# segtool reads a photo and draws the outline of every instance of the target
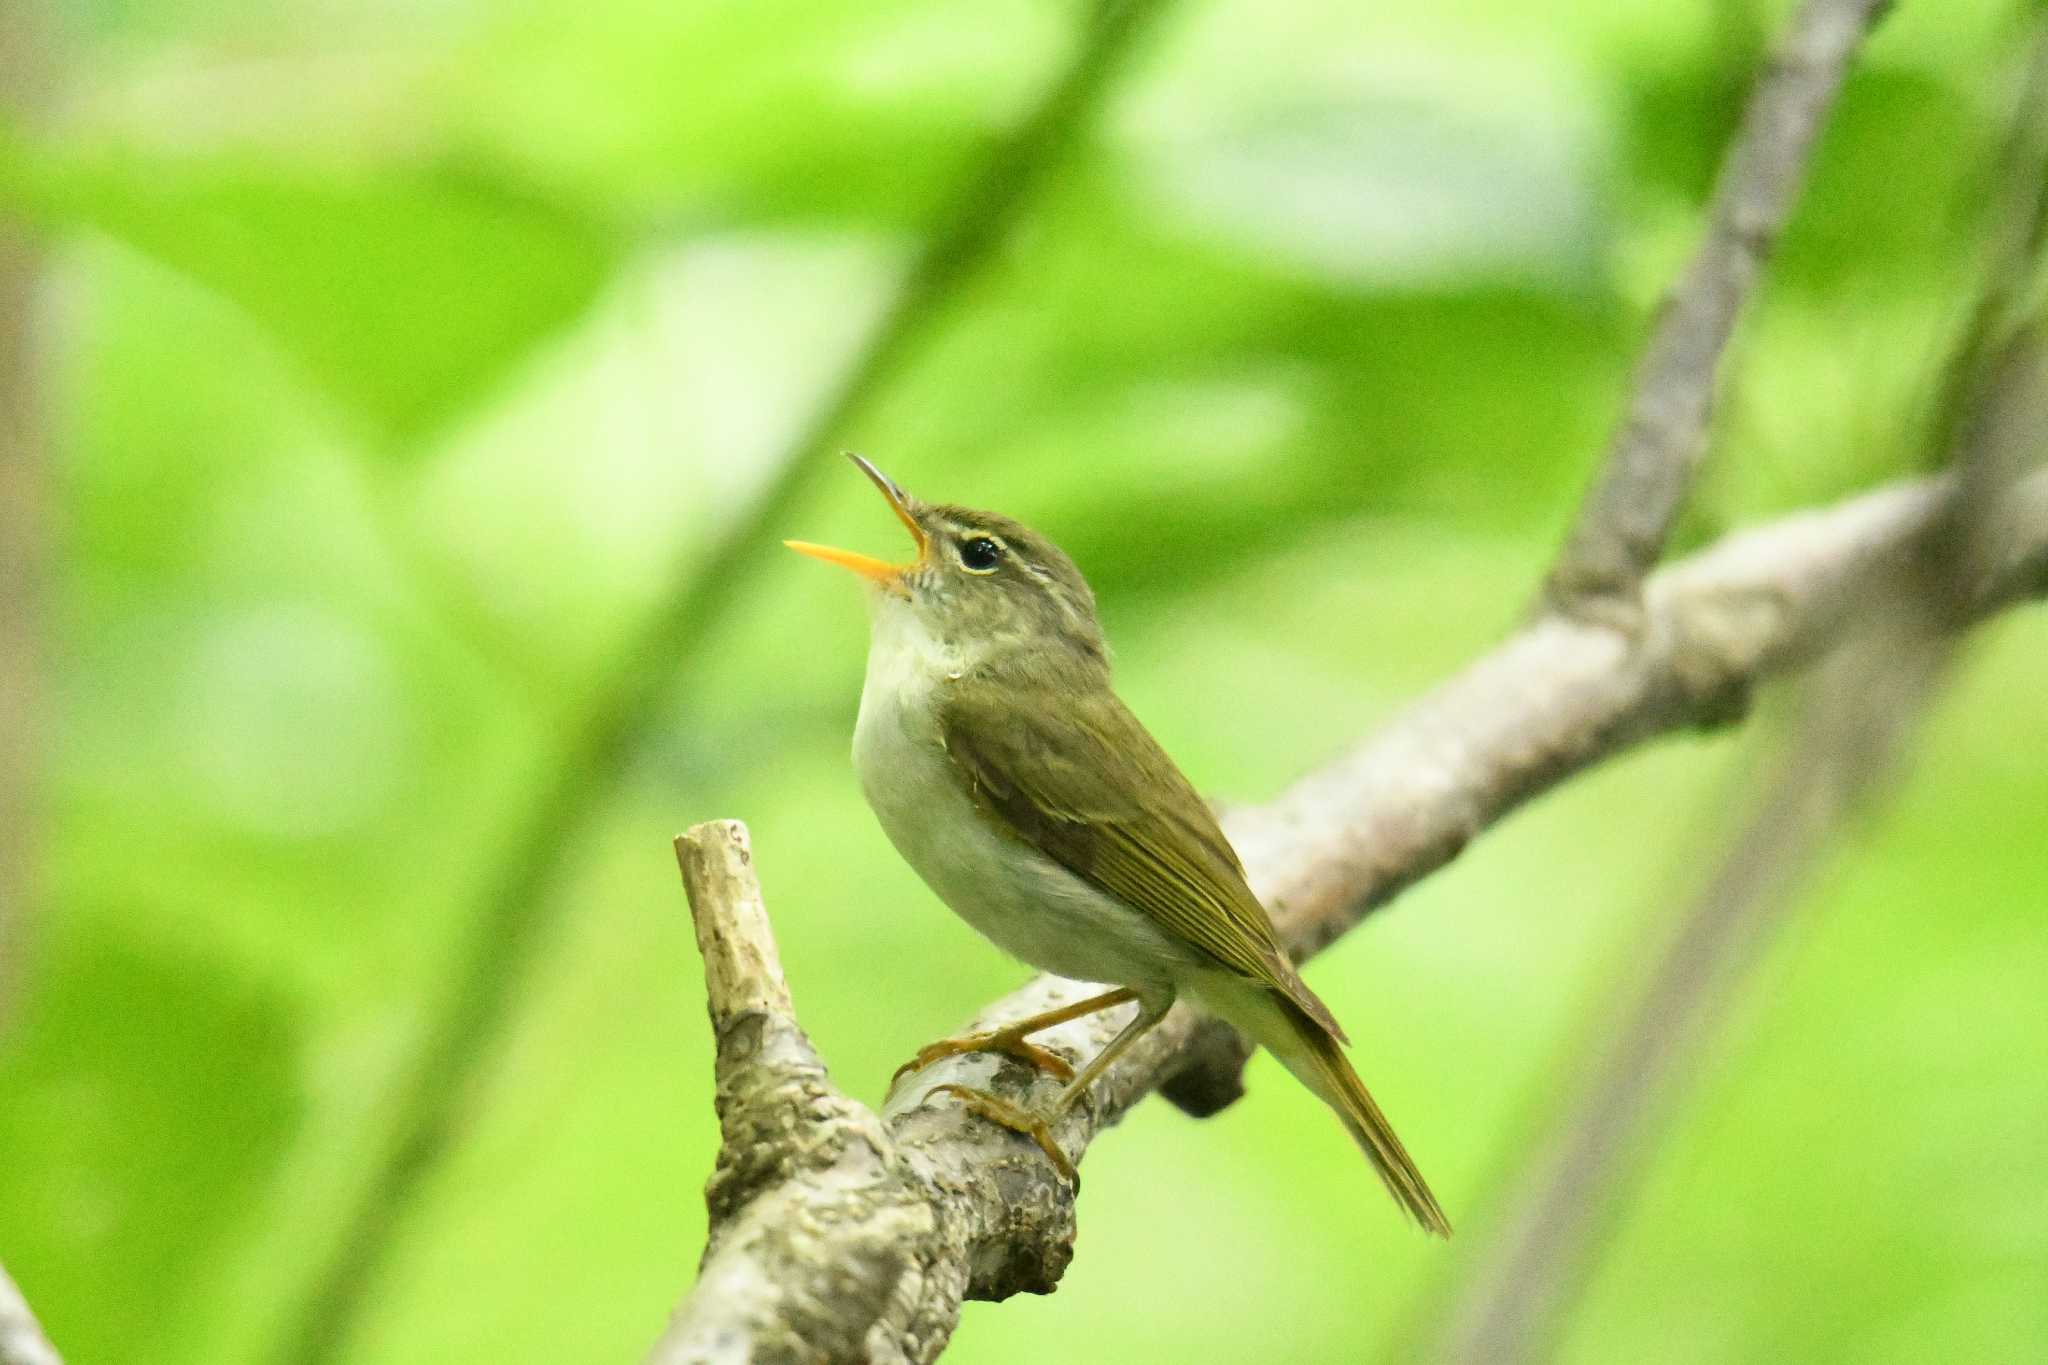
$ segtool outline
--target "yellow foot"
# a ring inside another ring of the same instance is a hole
[[[1073,1067],[1057,1055],[1028,1041],[1023,1034],[1012,1028],[940,1040],[921,1049],[912,1060],[899,1067],[892,1077],[891,1087],[906,1074],[920,1070],[946,1057],[977,1052],[999,1052],[1017,1059],[1064,1082],[1072,1080],[1075,1074]]]
[[[953,1083],[944,1083],[926,1093],[926,1099],[943,1092],[958,1096],[970,1111],[1002,1126],[1033,1139],[1055,1167],[1078,1191],[1079,1181],[1077,1170],[1055,1141],[1046,1120],[992,1094]]]

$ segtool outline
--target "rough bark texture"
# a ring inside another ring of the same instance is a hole
[[[1618,622],[1634,621],[1637,588],[1660,558],[1704,457],[1723,354],[1799,196],[1813,148],[1861,43],[1887,9],[1891,0],[1807,0],[1785,32],[1754,91],[1717,182],[1702,243],[1665,300],[1638,369],[1629,403],[1546,589],[1550,601],[1577,614],[1596,614]]]
[[[726,1145],[710,1188],[713,1231],[702,1274],[652,1359],[663,1362],[769,1360],[931,1360],[945,1346],[963,1297],[992,1299],[1053,1289],[1073,1254],[1074,1194],[1029,1141],[926,1094],[943,1081],[965,1082],[1035,1106],[1050,1100],[1055,1083],[1010,1060],[982,1054],[944,1060],[898,1083],[879,1117],[834,1089],[790,1009],[738,824],[699,825],[679,840],[718,1036],[719,1109]],[[1652,735],[1732,719],[1757,681],[1808,659],[1837,632],[1845,585],[1904,565],[1949,511],[1955,484],[1939,478],[1897,486],[1738,535],[1649,579],[1640,630],[1629,633],[1559,615],[1538,619],[1392,722],[1377,736],[1263,806],[1230,812],[1225,827],[1296,956],[1319,950],[1404,886],[1447,862],[1477,834],[1530,796]],[[1179,1006],[1068,1115],[1056,1135],[1077,1162],[1095,1135],[1169,1080],[1210,1109],[1229,1099],[1244,1049],[1225,1028]],[[1986,542],[2001,548],[1966,590],[1976,614],[2048,588],[2048,474],[2034,474],[2003,501]],[[973,1028],[991,1027],[1077,999],[1091,987],[1043,975],[977,1015]],[[1077,1061],[1103,1046],[1128,1016],[1117,1009],[1048,1031],[1039,1041]]]
[[[724,1143],[707,1192],[712,1229],[697,1287],[649,1359],[676,1362],[926,1359],[945,1341],[964,1286],[928,1284],[941,1240],[937,1207],[877,1115],[837,1091],[795,1017],[762,901],[745,829],[735,821],[696,826],[675,842],[705,964],[709,1011],[716,1040],[717,1109]]]

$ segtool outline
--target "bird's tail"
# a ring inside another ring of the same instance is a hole
[[[1446,1239],[1452,1234],[1449,1222],[1397,1135],[1330,1033],[1286,997],[1241,979],[1225,1000],[1216,997],[1223,992],[1201,991],[1205,1004],[1269,1049],[1290,1071],[1338,1114],[1394,1198],[1424,1230]]]
[[[1440,1237],[1450,1237],[1451,1227],[1439,1204],[1392,1127],[1333,1037],[1312,1019],[1289,1003],[1282,1004],[1300,1046],[1289,1053],[1275,1052],[1291,1071],[1336,1111],[1393,1196],[1422,1228]]]

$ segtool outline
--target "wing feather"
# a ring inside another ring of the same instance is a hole
[[[1114,694],[1105,689],[1087,698],[1069,698],[1060,709],[1027,715],[958,693],[945,698],[938,715],[947,753],[963,772],[978,806],[1004,828],[1099,889],[1149,916],[1172,936],[1201,950],[1217,964],[1286,995],[1331,1036],[1344,1041],[1344,1034],[1326,1007],[1300,979],[1279,943],[1268,914],[1245,882],[1243,867],[1205,803],[1156,742]]]

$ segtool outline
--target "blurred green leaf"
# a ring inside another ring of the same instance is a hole
[[[987,0],[966,8],[945,0],[756,0],[744,5],[679,4],[642,0],[595,6],[572,0],[495,7],[467,57],[444,71],[436,108],[451,143],[578,202],[600,205],[629,221],[727,228],[737,223],[806,221],[871,230],[917,231],[984,144],[1021,111],[1079,23],[1080,8],[1025,0]]]
[[[11,1271],[38,1287],[36,1307],[53,1337],[73,1360],[117,1360],[176,1340],[187,1310],[204,1295],[225,1246],[263,1219],[267,1182],[292,1140],[297,1113],[297,1028],[283,1000],[201,952],[168,948],[112,929],[124,916],[110,907],[100,919],[72,922],[38,962],[37,988],[26,1004],[17,1043],[0,1054],[0,1150],[7,1171],[33,1170],[34,1180],[0,1179],[0,1216]]]
[[[1818,150],[1807,191],[1783,241],[1774,267],[1786,282],[1819,292],[1843,290],[1882,270],[1898,284],[1949,282],[1948,267],[1959,255],[1970,260],[1967,246],[1985,209],[1998,200],[1989,190],[2002,133],[1982,101],[1925,72],[1881,67],[1861,71],[1848,82]]]
[[[1432,286],[1367,285],[1246,253],[1195,233],[1157,202],[1126,197],[1122,161],[1102,159],[1075,176],[966,312],[856,435],[866,450],[919,495],[996,507],[1052,531],[1098,583],[1190,590],[1276,542],[1302,540],[1327,520],[1455,507],[1462,518],[1549,527],[1581,480],[1585,452],[1596,447],[1627,340],[1615,299],[1598,280],[1461,274]]]
[[[70,155],[57,151],[30,165],[25,194],[35,211],[53,225],[93,227],[215,289],[265,324],[313,377],[398,449],[488,394],[539,342],[582,316],[611,276],[622,248],[612,231],[506,185],[450,169],[356,171],[229,158],[176,158],[117,153]]]

